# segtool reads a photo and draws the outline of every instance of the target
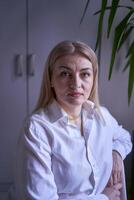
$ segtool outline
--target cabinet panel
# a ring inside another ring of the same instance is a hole
[[[25,21],[26,21],[25,1],[17,0],[1,0],[0,3],[0,139],[0,191],[4,192],[13,180],[13,173],[14,157],[16,149],[16,144],[22,123],[26,114],[26,90],[25,61],[22,65],[22,76],[15,74],[15,67],[17,67],[16,62],[16,56],[19,54],[25,56],[26,52],[26,42],[25,33],[26,25]]]

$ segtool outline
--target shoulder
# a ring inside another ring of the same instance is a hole
[[[45,115],[45,113],[43,109],[41,109],[36,112],[32,113],[25,121],[21,132],[20,139],[22,141],[28,144],[33,146],[33,145],[37,146],[41,146],[41,145],[48,148],[48,145],[51,148],[53,141],[53,136],[51,130],[51,123],[47,119],[47,115]]]
[[[99,113],[101,119],[103,119],[105,125],[108,125],[113,126],[113,123],[115,125],[119,124],[118,123],[116,119],[111,113],[108,108],[107,108],[104,106],[100,106],[98,113]]]
[[[48,126],[49,128],[50,124],[51,124],[47,114],[47,109],[41,109],[39,110],[35,112],[34,112],[28,116],[25,120],[24,124],[23,128],[24,126],[24,130],[25,134],[33,134],[38,137],[43,134],[46,130]]]
[[[109,116],[110,112],[109,109],[106,107],[101,105],[100,108],[100,112],[101,110],[102,114],[107,115],[108,114]]]
[[[26,124],[28,124],[26,125],[30,127],[28,128],[39,130],[43,129],[43,131],[45,127],[50,126],[51,122],[49,116],[47,108],[45,109],[41,109],[33,113],[28,117],[27,122]]]
[[[104,106],[100,106],[100,111],[103,116],[105,119],[105,120],[110,118],[113,117],[109,110]]]
[[[41,126],[47,125],[45,126],[52,124],[54,122],[55,118],[55,117],[57,114],[57,110],[56,103],[54,102],[50,104],[49,104],[43,108],[41,108],[34,112],[28,117],[28,121],[29,123],[34,125],[36,126],[40,125]]]

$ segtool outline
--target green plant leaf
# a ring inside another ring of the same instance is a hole
[[[118,8],[128,8],[126,9],[132,10],[134,8],[130,6],[118,5]],[[96,15],[102,12],[100,11],[102,10],[99,10],[95,12],[94,15]],[[106,10],[110,10],[111,8],[111,6],[107,6],[106,9]]]
[[[107,0],[102,0],[101,10],[98,24],[97,38],[96,41],[95,50],[96,50],[101,40],[102,35],[103,23],[103,18],[106,10],[107,4]]]
[[[118,44],[118,52],[121,47],[126,41],[129,36],[133,30],[134,26],[134,10],[132,9],[131,8],[132,13],[131,16],[130,16],[125,28],[124,27],[124,32],[121,37]]]
[[[129,28],[122,36],[119,42],[118,47],[118,52],[121,47],[126,41],[132,31],[134,27],[129,27]]]
[[[134,46],[134,40],[128,49],[128,51],[126,57],[126,58],[130,55],[133,50]]]
[[[89,7],[90,0],[87,0],[87,2],[82,15],[80,22],[80,25],[82,23],[84,18],[87,11],[88,5]]]
[[[130,61],[128,60],[125,66],[122,71],[123,72],[125,72],[128,68],[130,64]]]
[[[130,60],[129,57],[131,54],[132,50],[134,47],[134,40],[128,49],[127,53],[126,58],[128,58],[127,62],[124,68],[123,67],[123,72],[127,70],[130,64]]]
[[[107,34],[108,38],[109,36],[113,22],[114,18],[115,17],[118,6],[120,0],[115,0],[117,1],[113,0],[112,1],[109,17],[108,20],[108,29]]]
[[[110,63],[109,76],[109,81],[111,78],[112,73],[115,60],[115,58],[117,51],[120,39],[122,36],[127,25],[127,23],[133,12],[131,9],[128,13],[119,24],[116,28],[115,30],[114,39],[112,50],[112,54]]]
[[[130,62],[129,60],[130,64],[129,76],[128,85],[128,104],[130,104],[130,102],[133,90],[134,84],[134,45],[130,56]]]

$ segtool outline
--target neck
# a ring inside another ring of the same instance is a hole
[[[77,107],[69,109],[63,108],[67,113],[69,115],[70,119],[74,119],[74,120],[79,118],[81,114],[81,107],[79,107],[75,108]]]
[[[81,115],[81,113],[77,116],[69,115],[69,120],[72,121],[78,121],[76,120],[80,119]]]
[[[78,129],[82,130],[82,126],[81,122],[82,118],[82,113],[81,112],[82,106],[75,106],[69,107],[71,106],[67,107],[63,106],[62,107],[68,115],[68,118],[70,122],[75,124],[80,128]]]
[[[80,117],[81,113],[82,105],[64,104],[61,102],[57,100],[57,101],[59,104],[63,109],[70,117],[70,118],[77,119]]]

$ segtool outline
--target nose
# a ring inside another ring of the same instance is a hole
[[[75,75],[75,77],[74,75],[70,81],[70,88],[72,89],[76,89],[81,87],[81,80],[79,76],[80,75]]]

